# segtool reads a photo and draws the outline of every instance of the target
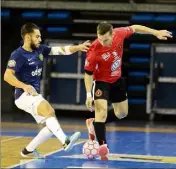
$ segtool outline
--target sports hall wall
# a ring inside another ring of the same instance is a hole
[[[27,22],[34,22],[40,27],[42,35],[43,43],[52,44],[77,44],[86,40],[94,40],[96,37],[96,27],[98,22],[102,20],[106,20],[113,24],[114,27],[128,26],[134,24],[139,24],[151,27],[157,29],[166,29],[172,32],[174,37],[176,34],[176,14],[172,8],[169,8],[173,5],[168,6],[162,10],[158,8],[143,8],[143,11],[135,10],[124,6],[120,10],[119,3],[114,3],[116,10],[113,8],[106,9],[107,6],[101,9],[99,8],[95,9],[95,5],[80,8],[74,6],[70,7],[61,7],[56,4],[55,8],[44,8],[41,4],[41,8],[36,8],[37,5],[37,0],[35,6],[30,5],[30,9],[27,5],[23,7],[16,6],[12,4],[2,3],[1,18],[1,36],[1,45],[2,54],[1,65],[2,81],[1,90],[2,94],[1,98],[2,112],[2,116],[18,114],[19,118],[24,116],[23,112],[17,110],[13,102],[13,88],[3,81],[3,75],[6,67],[7,61],[12,51],[22,43],[20,35],[20,29],[23,24]],[[66,116],[78,116],[82,117],[93,116],[86,109],[84,105],[85,99],[85,90],[82,76],[84,72],[83,68],[85,57],[85,53],[79,53],[79,52],[71,56],[62,56],[58,58],[53,57],[46,62],[44,69],[47,70],[42,79],[42,91],[45,97],[51,102],[57,113],[57,115]],[[149,82],[150,69],[151,47],[153,43],[162,44],[166,43],[166,42],[157,40],[156,38],[150,35],[142,35],[134,34],[133,36],[126,40],[124,45],[123,66],[123,76],[127,81],[127,85],[129,101],[129,119],[147,119],[146,109],[147,87],[146,87]],[[167,41],[168,44],[176,44],[176,39],[175,37]],[[111,116],[112,113],[111,108],[109,111]]]

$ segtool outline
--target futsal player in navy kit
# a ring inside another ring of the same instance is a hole
[[[36,150],[37,146],[47,140],[53,135],[57,137],[62,144],[65,151],[71,150],[74,144],[80,137],[80,132],[76,132],[69,138],[63,131],[55,115],[54,110],[47,100],[44,99],[40,93],[40,77],[42,72],[43,62],[44,58],[49,57],[49,55],[68,55],[78,51],[87,51],[90,45],[91,44],[87,41],[82,44],[73,46],[55,47],[51,47],[44,45],[40,45],[41,41],[41,35],[38,26],[32,23],[29,23],[22,26],[21,31],[21,35],[24,41],[23,46],[18,47],[10,56],[4,76],[4,80],[11,85],[15,87],[15,104],[18,108],[23,110],[31,114],[34,118],[38,124],[47,124],[39,133],[20,153],[22,157],[43,158],[43,156]]]

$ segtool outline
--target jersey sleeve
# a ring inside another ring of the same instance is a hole
[[[119,28],[115,28],[115,30],[114,28],[115,34],[119,36],[119,35],[123,37],[124,39],[129,37],[130,36],[134,33],[133,29],[130,27],[123,27]]]
[[[8,69],[12,69],[16,72],[19,72],[22,66],[24,65],[25,61],[23,56],[18,52],[13,52],[10,57],[8,61],[7,66]]]
[[[42,53],[44,57],[44,58],[48,57],[51,51],[51,47],[50,47],[46,45],[42,45]]]
[[[94,71],[96,64],[96,62],[95,55],[96,57],[95,53],[91,47],[90,47],[86,54],[86,58],[85,62],[84,69],[88,71]]]

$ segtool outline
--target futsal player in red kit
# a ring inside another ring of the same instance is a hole
[[[172,38],[171,32],[164,30],[155,30],[144,26],[138,25],[134,25],[127,27],[121,27],[113,29],[113,26],[107,22],[101,22],[97,27],[97,38],[91,45],[87,53],[85,64],[85,78],[84,76],[86,90],[87,94],[86,105],[89,110],[93,112],[92,103],[94,101],[95,114],[95,118],[87,119],[86,122],[89,134],[89,139],[93,140],[96,138],[100,145],[99,154],[102,160],[108,160],[107,155],[109,151],[106,141],[106,133],[105,124],[107,116],[107,102],[110,101],[113,107],[115,115],[120,119],[126,117],[128,113],[128,99],[124,81],[121,77],[122,71],[122,61],[124,40],[130,36],[134,33],[151,34],[155,36],[161,40],[167,40],[168,38]]]

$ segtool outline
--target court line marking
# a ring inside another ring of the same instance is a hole
[[[19,164],[12,165],[8,167],[4,167],[7,168],[13,168],[26,164],[40,159],[33,159],[29,160],[27,158],[26,159],[28,161],[21,163],[17,163]],[[58,152],[63,151],[63,148],[60,149],[55,151],[53,151],[44,155],[45,157],[48,156],[49,156]],[[77,142],[74,146],[81,144],[87,141],[85,140]],[[25,160],[25,158],[23,158],[24,160]],[[43,160],[44,160],[44,159],[43,158]]]
[[[176,129],[168,128],[158,128],[146,127],[148,128],[142,127],[135,127],[119,126],[107,126],[107,131],[129,131],[133,132],[131,131],[138,132],[151,132],[168,133],[176,133]],[[14,127],[12,126],[17,127],[21,127],[21,123],[14,123],[6,122],[2,122],[1,126],[3,127],[1,128],[6,127]],[[31,123],[33,124],[27,123],[23,123],[23,127],[32,128],[40,128],[40,126],[36,126],[38,125]],[[63,127],[66,131],[67,130],[75,128],[75,125],[70,125],[62,124],[62,129]],[[82,130],[86,130],[87,129],[85,125],[78,125],[76,129]]]
[[[114,161],[127,161],[140,162],[157,163],[174,164],[176,164],[176,157],[172,156],[158,156],[144,155],[128,154],[118,154],[112,153],[114,154],[109,154],[108,156],[109,160]],[[60,156],[58,157],[60,158],[64,158],[81,159],[86,159],[86,157],[82,154],[78,154],[76,155]],[[96,158],[99,159],[100,161],[100,158]]]
[[[18,137],[14,137],[7,139],[1,140],[1,143],[4,142],[16,139],[22,138],[22,136],[16,136]]]

